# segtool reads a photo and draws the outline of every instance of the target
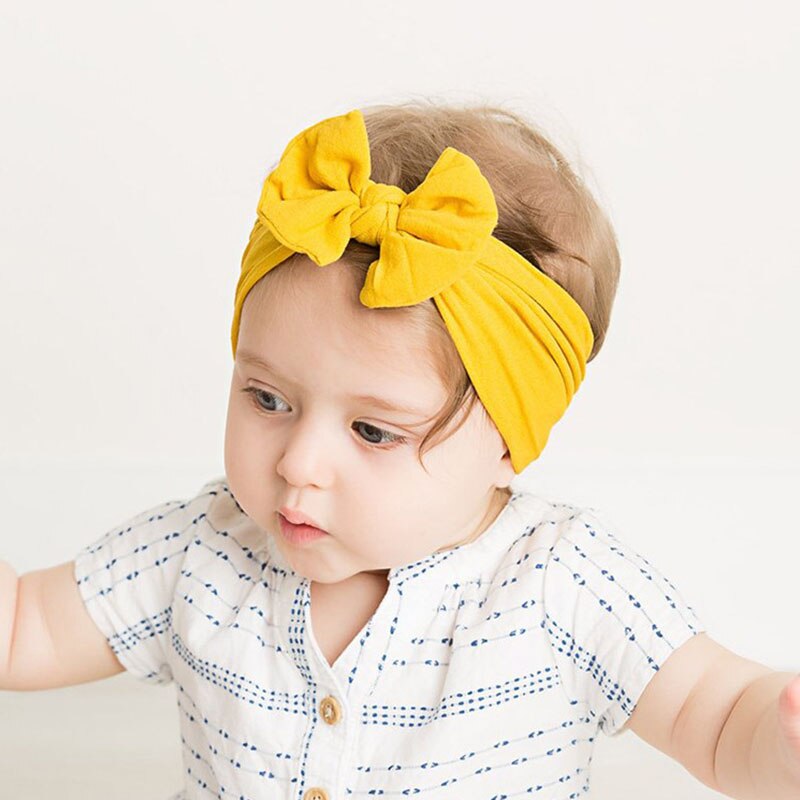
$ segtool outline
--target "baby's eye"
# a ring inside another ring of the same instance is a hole
[[[258,409],[265,411],[276,411],[277,409],[270,407],[270,403],[273,401],[281,402],[278,396],[270,392],[254,387],[250,386],[243,389],[243,391],[251,394],[254,403]]]
[[[405,441],[405,437],[393,433],[360,421],[354,422],[354,428],[361,426],[366,429],[370,429],[378,438],[377,442],[365,440],[370,446],[375,446],[382,443],[392,445],[399,444]],[[381,437],[384,436],[389,437],[385,442],[381,442]]]

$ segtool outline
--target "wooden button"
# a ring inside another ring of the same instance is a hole
[[[328,800],[328,795],[323,788],[316,787],[312,787],[305,792],[303,796],[303,800]]]
[[[326,696],[320,703],[320,713],[324,721],[330,725],[334,725],[341,719],[342,715],[341,707],[335,697],[331,696]]]

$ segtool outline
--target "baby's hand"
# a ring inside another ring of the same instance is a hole
[[[790,771],[794,773],[800,785],[800,675],[796,675],[794,679],[789,682],[780,693],[778,703],[778,720],[780,745],[786,758]]]

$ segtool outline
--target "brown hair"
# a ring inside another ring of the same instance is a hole
[[[517,113],[494,105],[455,106],[425,101],[412,101],[400,104],[363,107],[371,157],[371,179],[376,182],[395,185],[409,193],[421,183],[445,147],[451,146],[473,158],[491,186],[497,203],[499,220],[493,234],[562,286],[582,308],[589,319],[595,340],[588,362],[598,354],[604,340],[619,279],[620,259],[614,232],[609,221],[581,179],[572,170],[563,156],[537,127]],[[403,308],[409,323],[429,345],[433,365],[450,396],[420,444],[418,457],[439,432],[445,429],[464,405],[462,421],[447,435],[455,434],[479,398],[432,298],[416,305]],[[355,271],[361,287],[369,265],[378,257],[378,249],[352,238],[340,259]]]

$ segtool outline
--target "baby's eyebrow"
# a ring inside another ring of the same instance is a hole
[[[399,412],[423,418],[427,421],[432,416],[425,410],[396,403],[390,400],[376,396],[367,394],[368,395],[350,395],[350,398],[360,403],[395,413]],[[241,362],[259,367],[269,372],[278,378],[285,379],[278,371],[261,356],[246,350],[237,350],[236,360]]]

